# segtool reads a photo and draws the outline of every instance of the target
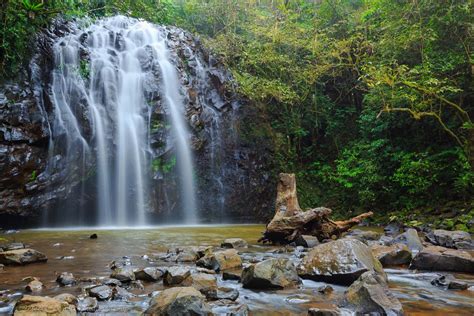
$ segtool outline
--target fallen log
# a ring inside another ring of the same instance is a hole
[[[290,174],[280,173],[277,191],[276,208],[274,217],[267,226],[262,238],[258,241],[264,243],[269,242],[279,244],[288,244],[297,240],[303,235],[311,235],[317,237],[319,241],[327,239],[337,239],[345,232],[365,219],[373,215],[371,212],[364,213],[345,221],[333,221],[328,218],[332,210],[324,207],[320,207],[304,211],[299,206],[296,190],[296,182],[294,174]]]

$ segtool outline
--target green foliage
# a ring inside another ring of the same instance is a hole
[[[0,49],[1,73],[6,77],[15,75],[28,58],[28,46],[33,34],[59,12],[68,17],[99,17],[119,13],[160,23],[177,25],[200,35],[203,42],[232,72],[238,84],[238,91],[250,101],[254,115],[251,121],[247,120],[238,128],[245,143],[257,142],[271,136],[276,172],[296,172],[298,179],[298,191],[302,207],[330,206],[340,213],[373,210],[380,217],[391,217],[411,225],[420,225],[420,218],[437,212],[453,200],[459,205],[472,205],[474,193],[474,87],[472,79],[474,70],[472,1],[354,0],[289,1],[283,0],[155,0],[31,1],[6,1],[1,4],[0,19],[2,23]],[[452,222],[437,215],[436,225],[465,229],[474,216],[467,206]],[[152,170],[166,172],[173,168],[175,159],[152,161]],[[87,79],[87,64],[81,64],[80,75]],[[154,123],[151,129],[156,130],[163,127]]]
[[[66,18],[86,17],[95,18],[118,14],[123,14],[134,17],[143,18],[156,23],[168,24],[174,22],[175,4],[170,0],[40,0],[2,0],[0,6],[0,81],[16,77],[25,67],[30,59],[32,50],[30,46],[34,40],[35,33],[42,28],[47,26],[52,19],[59,14]],[[86,74],[85,69],[80,68],[81,74]]]
[[[167,173],[171,172],[174,168],[176,164],[176,157],[172,156],[174,157],[168,158],[157,158],[153,160],[151,165],[153,172],[161,172],[166,174]]]

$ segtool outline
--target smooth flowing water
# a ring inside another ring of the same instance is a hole
[[[150,166],[149,155],[149,137],[150,107],[147,103],[145,85],[150,71],[160,73],[155,75],[161,78],[158,91],[164,106],[170,113],[172,132],[175,145],[183,211],[183,217],[180,222],[191,224],[197,222],[192,156],[188,141],[189,135],[184,119],[184,107],[175,67],[170,60],[165,29],[146,22],[119,16],[102,20],[80,32],[63,37],[55,45],[55,66],[52,89],[55,113],[53,125],[54,135],[51,143],[58,148],[52,152],[61,151],[70,158],[70,164],[80,170],[84,180],[91,176],[96,178],[97,218],[93,223],[102,226],[129,226],[146,224],[149,205],[148,183]],[[84,225],[84,214],[72,222],[73,226]],[[86,165],[92,161],[96,166],[94,174],[87,170]],[[82,161],[76,161],[79,155]],[[86,126],[89,121],[90,131]]]
[[[2,289],[7,290],[3,295],[8,296],[22,291],[27,282],[21,279],[30,276],[39,277],[45,286],[39,295],[55,295],[66,292],[76,295],[81,294],[81,288],[86,287],[97,277],[108,277],[111,271],[107,264],[114,260],[123,260],[125,255],[135,267],[180,265],[195,268],[195,263],[178,263],[171,261],[150,261],[151,258],[166,254],[168,250],[172,251],[190,246],[219,246],[224,238],[239,237],[245,239],[249,244],[249,248],[239,250],[240,254],[245,264],[275,257],[284,257],[296,260],[300,253],[291,249],[285,252],[274,251],[282,247],[265,246],[256,243],[264,229],[263,225],[161,227],[131,230],[79,230],[45,231],[40,230],[24,231],[14,234],[1,236],[9,241],[23,241],[33,248],[45,253],[49,259],[46,264],[33,264],[21,267],[9,266],[0,272],[0,298],[2,294]],[[405,269],[387,269],[391,290],[402,302],[406,315],[474,315],[473,292],[468,290],[462,291],[451,291],[431,285],[430,281],[439,274],[413,271]],[[331,308],[343,297],[346,287],[330,285],[335,289],[331,294],[321,294],[317,289],[325,283],[305,280],[299,289],[257,291],[246,289],[237,281],[224,281],[218,273],[218,285],[238,289],[240,295],[237,302],[247,304],[253,315],[306,315],[310,307]],[[149,293],[163,289],[163,282],[143,282],[144,288],[131,290],[137,296],[127,301],[101,302],[98,313],[114,313],[139,314],[148,307]],[[61,287],[55,282],[56,274],[64,271],[71,272],[83,282],[71,287]],[[474,285],[473,275],[455,274],[456,278]],[[226,313],[226,306],[219,306],[217,301],[212,311]],[[91,233],[98,233],[98,239],[88,239]],[[2,307],[0,300],[0,311]]]

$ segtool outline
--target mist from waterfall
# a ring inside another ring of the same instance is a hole
[[[160,98],[169,115],[175,151],[182,209],[180,222],[190,224],[197,223],[195,190],[193,176],[193,159],[189,143],[189,134],[184,117],[184,105],[176,68],[170,59],[165,30],[147,22],[119,16],[105,19],[87,28],[84,32],[68,35],[55,44],[55,69],[53,73],[52,92],[55,112],[53,126],[55,139],[64,139],[65,147],[64,154],[71,157],[71,163],[81,170],[83,178],[96,177],[97,197],[97,218],[94,222],[101,226],[130,226],[147,224],[147,211],[150,207],[149,175],[151,162],[149,138],[151,110],[146,98],[145,83],[150,68],[159,73],[160,81]],[[95,174],[91,175],[83,165],[95,161]],[[89,122],[90,130],[85,127],[84,120]],[[78,152],[83,162],[77,162]]]

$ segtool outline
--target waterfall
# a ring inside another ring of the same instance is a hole
[[[86,165],[95,165],[96,202],[97,218],[92,222],[102,226],[126,226],[147,224],[147,214],[151,204],[149,188],[151,150],[149,140],[151,108],[148,95],[150,82],[159,77],[158,90],[151,93],[158,94],[163,106],[169,113],[176,158],[182,208],[180,221],[188,224],[197,223],[193,160],[189,143],[189,133],[184,117],[184,103],[176,68],[170,57],[165,29],[146,22],[119,16],[102,20],[90,26],[82,32],[76,32],[60,39],[54,46],[55,54],[55,68],[53,72],[52,91],[55,112],[53,126],[55,139],[64,139],[60,141],[54,140],[54,146],[64,147],[53,152],[61,151],[67,158],[71,170],[80,170],[79,174],[85,179],[92,176]]]

